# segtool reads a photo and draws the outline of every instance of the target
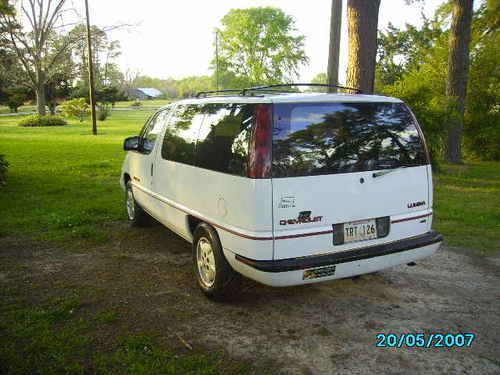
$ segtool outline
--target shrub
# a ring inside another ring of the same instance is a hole
[[[90,107],[87,103],[85,98],[76,98],[78,99],[73,99],[62,103],[59,107],[61,114],[65,117],[74,117],[78,118],[81,123],[90,113]]]
[[[9,97],[6,103],[12,113],[16,113],[18,112],[18,108],[23,105],[25,100],[26,100],[26,96],[22,94],[14,94],[10,96]]]
[[[0,155],[0,187],[6,184],[7,172],[9,164],[4,158],[4,155]]]
[[[10,112],[15,113],[17,112],[19,107],[23,105],[25,101],[29,98],[29,92],[26,88],[20,87],[8,87],[4,89],[0,89],[0,103],[6,105],[10,110]]]
[[[132,107],[138,107],[142,106],[142,102],[137,99],[136,99],[129,105]]]
[[[110,110],[108,105],[104,104],[103,105],[99,105],[97,111],[97,119],[100,121],[105,121],[109,115],[110,114]]]
[[[30,127],[54,126],[62,126],[68,123],[62,118],[58,116],[54,115],[47,115],[43,116],[39,115],[32,115],[25,118],[20,121],[19,126]]]

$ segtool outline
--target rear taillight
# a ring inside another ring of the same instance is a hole
[[[259,179],[271,177],[271,163],[272,141],[272,109],[271,105],[265,104],[258,104],[255,109],[253,131],[250,141],[248,165],[248,177]]]

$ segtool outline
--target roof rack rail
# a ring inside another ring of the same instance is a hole
[[[267,91],[267,89],[272,89],[282,87],[294,87],[298,86],[315,87],[338,88],[345,90],[353,91],[357,94],[361,94],[363,93],[361,89],[357,88],[339,85],[333,85],[317,83],[290,83],[286,84],[278,84],[258,86],[247,88],[241,90],[241,95],[246,95],[250,91]],[[274,91],[276,90],[271,90]]]
[[[363,93],[361,89],[357,88],[339,85],[333,85],[317,83],[289,83],[287,84],[279,84],[256,86],[247,88],[239,89],[228,89],[208,91],[203,91],[199,92],[194,96],[197,98],[207,97],[211,95],[218,96],[228,95],[232,94],[236,94],[241,96],[245,96],[250,93],[255,91],[259,92],[281,93],[285,93],[290,91],[280,90],[277,89],[286,87],[290,88],[299,86],[302,87],[315,87],[336,88],[348,91],[351,91],[357,94]]]
[[[207,97],[212,94],[217,94],[222,93],[222,94],[226,93],[228,94],[232,93],[236,93],[240,94],[242,90],[240,89],[223,89],[223,90],[203,91],[198,92],[195,96],[196,98]]]

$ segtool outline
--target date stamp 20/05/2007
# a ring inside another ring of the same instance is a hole
[[[403,333],[399,334],[391,333],[377,333],[375,347],[396,348],[442,348],[465,347],[471,347],[476,338],[476,333]]]

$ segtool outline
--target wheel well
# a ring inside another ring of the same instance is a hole
[[[203,222],[200,219],[190,215],[187,216],[188,224],[192,237],[194,234],[194,232],[199,223]]]
[[[123,179],[125,186],[127,183],[127,182],[131,180],[131,178],[129,174],[125,173]]]

